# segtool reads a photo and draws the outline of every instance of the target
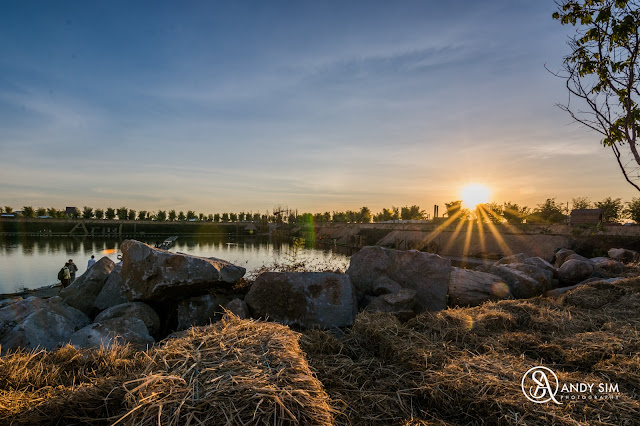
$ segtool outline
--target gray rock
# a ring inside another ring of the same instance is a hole
[[[70,343],[79,348],[99,348],[101,347],[110,348],[115,345],[122,345],[128,343],[140,349],[146,349],[148,345],[152,345],[155,341],[148,333],[146,324],[140,318],[121,318],[114,318],[91,324],[79,330],[71,335],[70,339]]]
[[[242,319],[246,319],[250,317],[249,313],[249,309],[246,303],[242,299],[236,298],[224,305],[224,308],[232,313]]]
[[[498,276],[508,285],[510,291],[514,298],[531,298],[542,294],[549,289],[550,285],[546,281],[540,279],[541,276],[536,274],[537,279],[528,275],[527,273],[512,267],[510,267],[515,265],[496,265],[491,268],[491,274]],[[527,266],[543,271],[530,265],[520,264],[522,266]]]
[[[110,319],[119,318],[138,318],[144,323],[147,328],[149,334],[153,336],[158,336],[160,329],[160,319],[157,313],[147,304],[140,302],[130,302],[113,306],[105,310],[96,316],[93,323],[99,323]]]
[[[575,284],[589,278],[594,271],[594,266],[590,261],[586,261],[575,259],[570,259],[563,263],[558,272],[560,282],[566,284]]]
[[[398,283],[386,276],[380,276],[373,284],[373,295],[380,296],[386,294],[393,294],[399,292],[402,288]]]
[[[539,282],[539,284],[545,288],[544,292],[552,287],[553,273],[546,269],[539,268],[535,266],[528,264],[522,263],[524,264],[511,264],[506,266],[511,268],[522,272]]]
[[[441,310],[446,308],[447,301],[446,297],[448,290],[451,267],[451,261],[435,254],[422,252],[414,250],[404,251],[392,250],[377,246],[366,246],[352,256],[347,273],[350,277],[355,289],[359,301],[363,301],[366,295],[373,295],[374,283],[381,277],[387,277],[396,282],[403,288],[416,291],[416,313]]]
[[[410,289],[400,289],[397,293],[391,294],[386,294],[373,298],[370,303],[366,307],[366,311],[392,313],[399,316],[407,317],[415,316],[414,307],[417,295],[415,291]]]
[[[527,255],[523,253],[520,253],[504,257],[494,263],[494,265],[500,265],[516,263],[522,263],[527,259]]]
[[[540,269],[546,270],[552,273],[552,277],[557,277],[558,272],[556,267],[550,263],[540,257],[533,257],[525,259],[524,263],[530,265],[534,266]]]
[[[558,250],[555,254],[555,261],[554,265],[557,269],[558,268],[563,264],[568,257],[574,254],[577,254],[572,250],[563,248],[563,249]]]
[[[194,326],[200,326],[207,325],[220,319],[224,312],[222,307],[238,296],[234,294],[208,294],[206,295],[193,297],[180,301],[178,305],[177,312],[178,325],[176,330],[184,330]]]
[[[221,287],[228,288],[240,280],[245,273],[245,269],[220,259],[206,258],[174,253],[156,249],[150,246],[134,240],[127,240],[120,245],[123,255],[123,264],[121,273],[123,293],[128,300],[140,300],[167,301],[202,294]]]
[[[122,284],[122,279],[121,275],[122,265],[118,264],[114,268],[110,274],[101,291],[96,298],[94,302],[94,306],[97,310],[101,311],[110,307],[129,302],[130,301],[127,297],[126,293]]]
[[[245,301],[251,310],[253,317],[269,318],[286,325],[294,325],[306,328],[327,328],[348,326],[352,324],[357,313],[357,303],[354,294],[354,290],[348,275],[344,274],[317,272],[287,273],[267,272],[259,275],[246,296]]]
[[[90,322],[89,318],[82,312],[68,305],[59,297],[54,297],[47,299],[42,299],[35,297],[31,297],[12,304],[0,309],[0,345],[3,352],[21,347],[27,349],[40,348],[53,349],[67,342],[72,333]]]
[[[591,262],[591,260],[585,257],[578,254],[572,254],[565,259],[565,262],[573,259],[582,261]]]
[[[611,274],[615,275],[623,272],[625,267],[624,264],[616,260],[606,257],[596,257],[589,260],[593,263],[596,271],[606,274]]]
[[[640,259],[640,255],[635,251],[625,249],[621,248],[613,248],[608,251],[608,256],[613,259],[625,263],[638,262]]]
[[[67,304],[83,312],[88,315],[92,314],[95,299],[100,293],[115,265],[113,261],[107,257],[103,257],[71,284],[67,287],[61,290],[60,295]]]
[[[492,301],[512,298],[508,285],[498,276],[484,272],[468,270],[460,268],[453,267],[451,273],[449,287],[448,300],[449,306],[476,306],[488,301]]]

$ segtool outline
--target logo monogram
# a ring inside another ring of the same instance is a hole
[[[555,396],[559,388],[559,383],[556,374],[549,368],[541,366],[530,368],[523,376],[521,384],[522,390],[525,396],[531,401],[535,403],[545,403],[551,401],[555,402],[557,404],[563,404],[557,400]]]

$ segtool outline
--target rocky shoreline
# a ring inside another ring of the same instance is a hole
[[[472,270],[453,267],[450,260],[434,254],[414,250],[402,251],[375,246],[365,247],[352,256],[346,273],[330,272],[263,272],[252,284],[244,280],[245,269],[220,259],[203,258],[160,250],[134,240],[122,243],[123,263],[119,266],[105,256],[67,288],[53,286],[11,295],[0,301],[0,342],[2,353],[20,348],[28,349],[41,348],[51,350],[69,343],[79,348],[97,347],[128,343],[142,349],[180,331],[218,321],[226,310],[242,318],[267,319],[300,329],[337,329],[351,326],[360,311],[391,313],[404,321],[426,312],[438,311],[457,306],[477,306],[489,301],[530,298],[540,296],[556,297],[582,284],[602,280],[611,281],[638,274],[638,253],[623,249],[610,249],[609,256],[588,259],[568,249],[559,249],[550,260],[521,253],[503,258],[490,265],[484,264]]]

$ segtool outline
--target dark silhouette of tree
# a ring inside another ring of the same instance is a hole
[[[116,216],[116,210],[110,207],[106,209],[105,214],[105,218],[109,220],[113,220]]]
[[[119,220],[126,220],[128,217],[128,210],[126,207],[122,207],[117,210],[117,216]]]
[[[103,219],[105,213],[103,209],[95,209],[95,211],[94,215],[96,219]]]
[[[86,206],[83,207],[82,218],[86,219],[90,219],[95,216],[94,215],[93,208]]]
[[[173,209],[169,211],[168,216],[169,221],[175,221],[177,219],[177,215],[175,209],[174,211]]]
[[[22,215],[27,218],[34,218],[35,216],[35,211],[33,207],[31,206],[23,206],[22,211]]]
[[[603,221],[609,223],[614,223],[618,222],[621,218],[622,213],[624,208],[622,202],[620,198],[612,199],[611,197],[607,197],[607,198],[599,202],[595,202],[595,206],[603,211]]]
[[[516,224],[523,223],[525,219],[530,213],[530,209],[525,206],[521,206],[515,203],[505,202],[503,205],[502,214],[506,221],[511,224]]]

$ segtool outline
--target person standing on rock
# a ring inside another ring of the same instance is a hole
[[[94,254],[93,256],[92,254],[90,260],[89,258],[87,269],[91,268],[96,262]]]
[[[71,280],[71,274],[69,268],[69,264],[67,261],[61,271],[62,276],[61,283],[63,288],[67,287],[70,284]]]
[[[74,264],[72,259],[69,259],[68,264],[68,268],[70,272],[70,283],[71,283],[75,280],[76,274],[76,273],[78,270],[77,266]]]

